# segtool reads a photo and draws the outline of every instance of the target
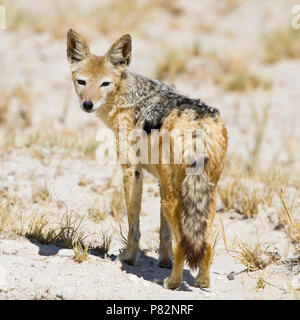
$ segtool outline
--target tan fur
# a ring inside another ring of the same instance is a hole
[[[161,128],[170,131],[177,129],[182,137],[184,129],[202,129],[204,134],[204,141],[205,157],[209,160],[205,163],[204,174],[196,177],[186,176],[186,168],[191,166],[185,163],[175,165],[173,160],[174,138],[171,139],[171,164],[140,164],[136,165],[128,164],[122,166],[124,174],[124,190],[127,208],[129,228],[127,249],[118,258],[134,265],[138,253],[140,236],[139,225],[142,191],[142,169],[146,169],[158,178],[161,190],[161,218],[160,241],[160,266],[170,267],[172,263],[171,242],[171,233],[174,240],[173,253],[173,267],[171,276],[165,280],[164,287],[174,289],[181,284],[184,259],[193,267],[199,266],[199,271],[196,281],[196,285],[205,287],[209,286],[209,272],[211,257],[211,248],[212,226],[216,208],[215,203],[216,185],[220,177],[224,164],[227,147],[227,134],[225,126],[219,115],[212,117],[208,116],[198,117],[195,111],[190,108],[180,112],[174,108],[164,119]],[[128,34],[117,40],[103,57],[91,55],[84,40],[72,30],[68,36],[69,41],[80,41],[84,42],[78,48],[79,52],[83,47],[83,52],[78,55],[84,57],[82,61],[72,61],[72,47],[68,52],[74,83],[79,75],[87,77],[90,81],[81,92],[77,92],[80,98],[95,101],[104,98],[106,102],[97,112],[98,116],[114,131],[118,142],[119,127],[126,125],[127,133],[136,128],[137,124],[132,106],[126,104],[125,96],[134,91],[135,82],[131,77],[123,78],[123,72],[129,64],[131,56],[128,50],[131,49],[131,42]],[[110,91],[101,90],[96,84],[103,78],[111,78],[114,84]],[[161,140],[159,146],[161,152],[162,146]],[[194,233],[190,232],[194,227]]]

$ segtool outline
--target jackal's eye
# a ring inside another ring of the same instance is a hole
[[[110,85],[112,83],[108,81],[104,81],[103,83],[102,81],[101,87],[105,87]]]
[[[85,86],[86,85],[86,81],[84,80],[78,79],[77,82],[79,85],[84,85]]]

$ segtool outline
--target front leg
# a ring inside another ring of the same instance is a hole
[[[118,256],[119,260],[125,261],[129,264],[134,265],[135,263],[139,248],[139,242],[141,234],[139,228],[139,218],[141,206],[142,190],[142,172],[141,167],[137,165],[131,166],[123,165],[123,177],[125,200],[127,209],[128,225],[128,237],[127,246],[124,252],[123,252]]]

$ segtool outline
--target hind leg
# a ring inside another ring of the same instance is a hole
[[[173,261],[172,252],[172,241],[171,230],[167,221],[164,215],[161,206],[160,217],[160,240],[159,255],[158,266],[164,268],[172,268],[172,259]]]
[[[208,244],[203,257],[199,265],[199,269],[198,274],[195,280],[195,286],[199,287],[206,288],[210,286],[210,273],[211,255],[212,251],[211,246],[211,244]]]
[[[182,248],[180,244],[180,241],[176,241],[175,247],[174,250],[174,262],[172,270],[171,276],[165,279],[164,282],[164,288],[169,289],[176,289],[181,286],[180,285],[182,281],[182,277],[184,261],[184,257]]]
[[[203,257],[200,262],[198,274],[195,280],[195,286],[200,287],[206,288],[210,286],[210,269],[212,254],[212,230],[213,222],[215,214],[216,207],[215,206],[215,193],[213,189],[212,199],[210,205],[210,214],[207,227],[205,241],[207,244]]]
[[[164,288],[171,289],[175,289],[179,287],[181,283],[182,279],[183,268],[184,260],[184,256],[182,248],[180,243],[181,239],[181,216],[182,206],[178,196],[169,192],[167,197],[162,192],[162,204],[163,212],[171,228],[172,232],[172,236],[174,236],[174,243],[175,241],[173,253],[174,258],[172,271],[171,276],[165,279],[164,284]]]

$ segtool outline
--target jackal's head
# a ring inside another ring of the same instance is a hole
[[[129,64],[131,59],[131,37],[127,34],[118,39],[103,56],[96,56],[91,53],[87,44],[75,31],[69,30],[67,37],[67,55],[70,65],[75,89],[80,99],[81,108],[87,112],[92,112],[97,110],[106,103],[113,100],[119,88],[123,72]]]

